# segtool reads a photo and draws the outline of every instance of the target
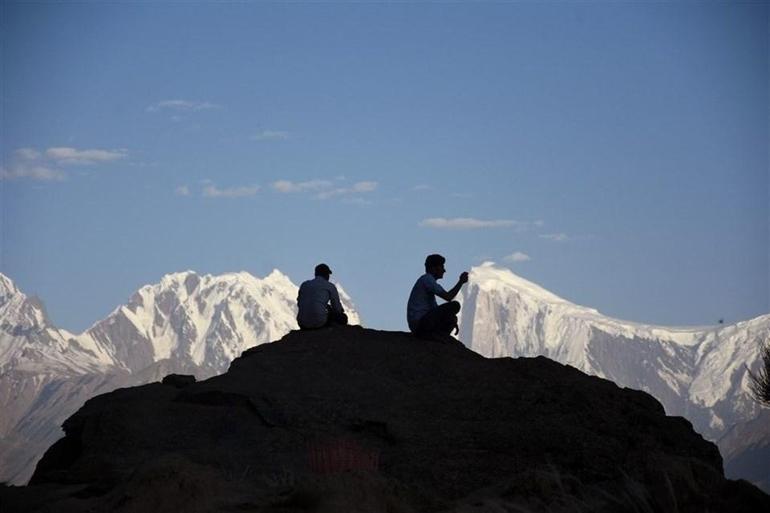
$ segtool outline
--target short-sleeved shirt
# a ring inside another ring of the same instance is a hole
[[[419,278],[414,285],[410,294],[407,306],[407,319],[409,327],[412,332],[416,332],[420,319],[430,311],[438,306],[435,297],[438,293],[445,294],[447,293],[431,274],[427,273]]]
[[[340,301],[338,292],[334,284],[323,278],[318,276],[314,279],[303,282],[300,287],[297,300],[298,306],[297,323],[304,328],[319,328],[326,324],[328,317],[328,309],[327,305],[331,304],[331,308],[338,313],[343,313],[344,311]]]

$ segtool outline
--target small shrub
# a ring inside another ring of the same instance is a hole
[[[760,354],[761,362],[760,367],[756,374],[751,372],[747,367],[750,379],[750,390],[755,400],[764,405],[770,406],[770,342],[760,343]]]

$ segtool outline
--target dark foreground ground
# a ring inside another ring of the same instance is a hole
[[[63,425],[67,435],[45,453],[28,487],[0,487],[0,512],[273,512],[402,512],[435,511],[470,512],[770,512],[770,497],[744,481],[725,480],[718,448],[693,431],[688,420],[665,416],[662,405],[645,393],[622,388],[545,358],[486,359],[456,343],[420,341],[405,333],[372,331],[357,327],[337,327],[311,332],[293,332],[280,341],[247,350],[224,375],[194,384],[180,379],[116,391],[92,399]]]

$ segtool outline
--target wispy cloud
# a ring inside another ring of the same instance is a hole
[[[126,150],[121,149],[115,150],[92,149],[80,150],[69,147],[54,147],[45,150],[45,157],[59,164],[83,164],[87,165],[104,162],[109,162],[125,158],[128,154]],[[28,148],[23,150],[29,150]]]
[[[172,111],[177,112],[192,112],[217,108],[220,106],[209,102],[182,100],[184,99],[174,99],[172,100],[164,100],[151,105],[146,108],[146,112]]]
[[[504,257],[505,261],[517,263],[531,260],[530,256],[522,252],[518,251]]]
[[[14,152],[17,157],[23,160],[35,160],[41,157],[41,155],[39,151],[33,148],[19,148]]]
[[[250,137],[253,140],[259,141],[268,140],[285,140],[289,139],[289,132],[285,131],[268,130],[264,130]]]
[[[363,181],[355,183],[351,189],[351,192],[357,193],[370,192],[374,191],[378,186],[378,182],[372,181]]]
[[[320,199],[328,199],[334,197],[345,195],[367,193],[375,191],[379,184],[375,181],[362,181],[353,184],[351,187],[337,188],[321,192],[316,196]]]
[[[38,181],[62,181],[66,179],[67,174],[60,170],[42,165],[26,163],[15,163],[8,167],[0,167],[0,180],[28,179]]]
[[[429,191],[434,189],[430,185],[424,184],[420,184],[415,186],[410,190],[417,192],[422,191]]]
[[[271,187],[275,190],[282,193],[298,193],[302,192],[315,191],[328,188],[332,186],[332,182],[325,180],[312,180],[300,182],[294,182],[287,180],[279,180],[272,183]]]
[[[365,205],[371,205],[374,203],[373,202],[364,198],[360,197],[352,197],[350,198],[346,198],[342,200],[345,203],[364,206]]]
[[[360,195],[370,193],[376,190],[380,184],[376,181],[360,181],[348,186],[342,186],[340,182],[345,180],[345,177],[338,176],[331,180],[316,179],[297,182],[283,179],[272,182],[270,186],[274,191],[284,194],[307,193],[314,193],[314,198],[324,200],[335,198],[341,198],[349,203],[362,204],[371,204],[371,201],[361,198]]]
[[[23,147],[15,150],[10,164],[0,169],[0,180],[26,179],[38,181],[63,181],[69,175],[59,167],[66,165],[88,165],[100,163],[106,163],[125,158],[129,155],[126,149],[113,150],[97,149],[78,149],[70,147],[52,147],[42,151],[32,147]]]
[[[222,198],[230,198],[247,197],[256,195],[260,188],[258,185],[233,187],[221,189],[212,184],[204,187],[203,192],[203,197]]]
[[[562,242],[567,241],[571,238],[567,234],[563,233],[554,233],[552,234],[543,234],[539,235],[540,238],[548,240],[555,242]]]
[[[183,185],[178,187],[175,189],[175,194],[179,196],[189,196],[191,192],[190,191],[189,187],[187,185]]]
[[[428,218],[421,221],[418,226],[440,229],[454,229],[461,230],[491,228],[512,227],[519,228],[526,227],[529,223],[513,220],[502,219],[494,220],[487,220],[472,218],[448,218],[439,217],[435,218]]]

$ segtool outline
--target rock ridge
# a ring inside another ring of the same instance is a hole
[[[726,480],[717,446],[703,439],[683,417],[667,417],[660,403],[644,392],[627,389],[545,358],[485,358],[455,341],[421,341],[406,333],[377,331],[349,325],[307,332],[293,331],[280,340],[248,349],[232,362],[226,373],[197,383],[177,376],[160,383],[121,389],[91,399],[62,425],[66,435],[46,452],[27,487],[0,489],[0,510],[5,511],[253,511],[271,512],[310,511],[414,512],[419,511],[640,511],[717,512],[760,511],[770,507],[770,498],[747,482]]]

